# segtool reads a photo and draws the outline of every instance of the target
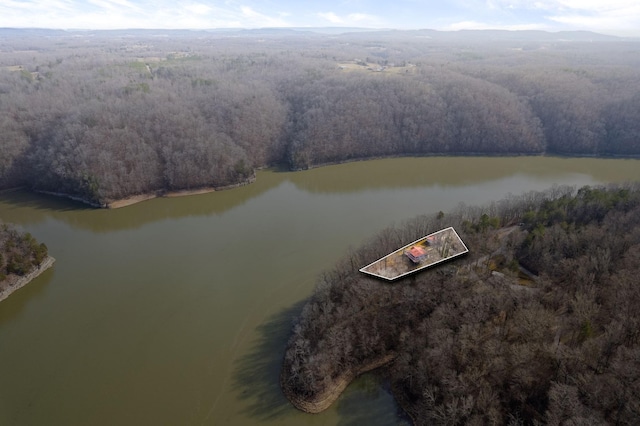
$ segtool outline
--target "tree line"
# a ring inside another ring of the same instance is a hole
[[[250,180],[256,168],[276,165],[295,170],[352,159],[396,155],[467,154],[500,155],[515,154],[640,155],[640,72],[632,52],[637,50],[637,42],[622,40],[560,42],[545,32],[520,41],[500,34],[481,43],[465,37],[451,38],[429,32],[430,41],[415,32],[327,35],[251,33],[240,36],[174,33],[165,39],[139,31],[131,35],[115,33],[56,34],[6,38],[0,45],[0,189],[19,186],[74,195],[97,204],[142,193],[226,186]]]
[[[38,243],[36,239],[29,233],[20,232],[11,225],[0,223],[0,283],[12,275],[22,276],[41,264],[48,254],[48,247],[43,243]]]
[[[391,353],[396,359],[381,369],[397,399],[416,424],[499,424],[522,425],[547,424],[637,424],[640,418],[640,291],[637,284],[640,262],[640,185],[631,185],[575,188],[563,187],[516,196],[482,207],[461,207],[454,212],[416,218],[399,227],[384,230],[320,277],[316,289],[296,321],[284,358],[281,381],[285,394],[312,401],[345,374]],[[454,225],[470,250],[469,256],[389,285],[359,273],[358,269],[409,242],[449,225]]]

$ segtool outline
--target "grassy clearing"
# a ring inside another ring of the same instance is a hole
[[[363,61],[355,61],[341,62],[336,65],[341,70],[347,72],[371,72],[392,74],[396,74],[400,75],[417,73],[417,66],[412,64],[407,64],[402,66],[388,65],[385,66],[373,63],[368,63]]]
[[[11,65],[13,66],[8,66],[2,67],[0,68],[9,71],[21,71],[24,69],[22,65]]]

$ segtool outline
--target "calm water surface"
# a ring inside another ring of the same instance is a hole
[[[336,404],[320,415],[309,415],[296,411],[279,392],[278,381],[280,362],[293,318],[312,291],[316,275],[375,232],[419,214],[451,210],[461,203],[482,204],[513,194],[559,184],[580,185],[640,179],[640,160],[535,158],[436,158],[393,159],[353,163],[294,173],[261,171],[256,183],[243,188],[192,197],[153,200],[119,210],[96,210],[55,198],[19,192],[0,195],[0,219],[17,224],[47,244],[57,262],[53,268],[0,304],[0,425],[309,425],[403,424],[393,400],[371,375],[354,381]]]

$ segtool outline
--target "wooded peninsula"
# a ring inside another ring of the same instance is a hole
[[[398,155],[519,155],[640,156],[640,41],[582,32],[551,33],[531,31],[379,31],[339,33],[331,30],[159,31],[154,30],[90,31],[25,30],[0,29],[0,189],[19,187],[69,196],[102,207],[130,197],[135,201],[166,193],[211,190],[251,182],[256,168],[275,166],[296,170],[329,163]]]
[[[55,259],[48,255],[48,248],[44,243],[40,243],[29,233],[19,231],[11,225],[0,223],[0,301],[4,300],[12,293],[22,287],[53,265]]]
[[[251,183],[258,168],[274,166],[294,170],[359,159],[407,155],[503,155],[640,156],[640,41],[585,32],[489,31],[374,31],[341,33],[334,30],[159,31],[155,30],[71,31],[0,29],[0,190],[19,187],[66,196],[103,208],[165,194],[188,194]],[[386,229],[323,275],[293,329],[282,365],[281,388],[295,406],[311,413],[325,410],[356,375],[375,369],[384,376],[399,404],[416,424],[639,424],[640,416],[640,188],[638,183],[608,187],[554,188],[513,197],[482,207],[463,207],[453,212],[418,217],[400,227]],[[468,256],[389,284],[361,274],[357,269],[412,241],[448,226],[454,226],[471,252]],[[32,236],[1,225],[0,281],[31,274],[54,261]]]
[[[637,424],[640,420],[640,288],[637,277],[640,273],[640,183],[605,187],[560,187],[514,196],[484,207],[462,207],[450,213],[418,217],[399,227],[384,230],[320,277],[315,292],[303,308],[288,344],[281,374],[281,387],[294,406],[311,413],[326,409],[357,374],[376,368],[389,384],[395,398],[416,425],[559,424]],[[406,243],[452,224],[470,249],[470,255],[390,284],[361,273],[358,269]]]

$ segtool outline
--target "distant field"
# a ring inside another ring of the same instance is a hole
[[[9,71],[21,71],[24,69],[22,65],[11,65],[13,66],[8,66],[2,67],[0,68]]]
[[[350,61],[348,62],[341,62],[337,64],[339,69],[349,72],[376,72],[400,74],[415,73],[417,68],[415,64],[409,64],[401,66],[389,65],[385,66],[373,63],[369,63],[361,61]]]

